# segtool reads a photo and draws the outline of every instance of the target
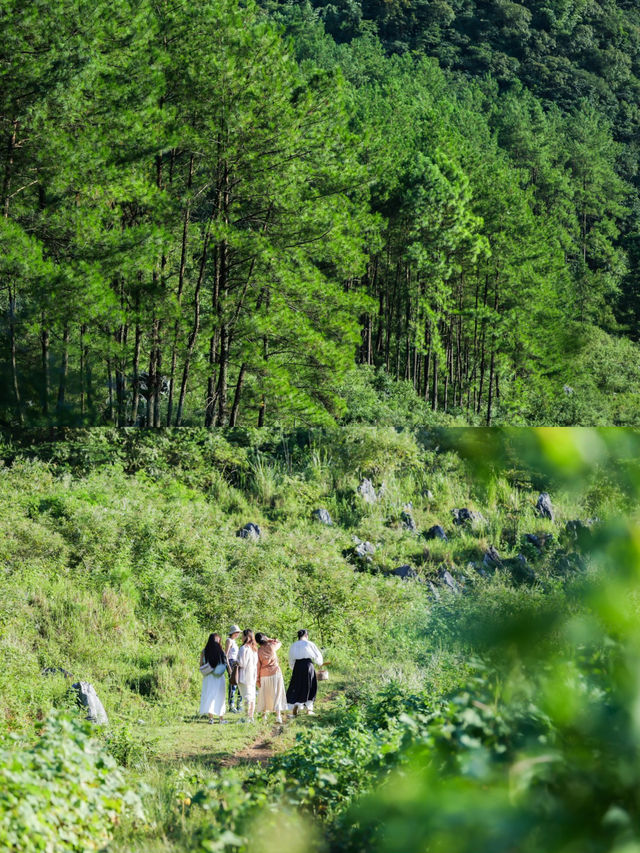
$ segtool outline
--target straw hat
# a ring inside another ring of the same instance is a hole
[[[240,627],[238,625],[232,624],[229,629],[228,635],[230,636],[235,633],[240,633],[241,631]]]

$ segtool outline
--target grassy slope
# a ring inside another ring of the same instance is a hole
[[[17,459],[0,476],[2,574],[0,613],[4,661],[0,703],[4,724],[14,729],[61,698],[64,682],[38,678],[42,666],[61,666],[94,683],[112,717],[136,718],[153,708],[161,716],[173,715],[186,696],[195,703],[200,680],[194,663],[209,630],[223,630],[233,620],[289,638],[300,624],[306,624],[340,667],[357,653],[368,666],[377,661],[381,636],[397,648],[401,664],[419,676],[410,640],[425,626],[429,598],[424,586],[354,571],[341,554],[355,535],[379,544],[372,570],[382,572],[409,562],[434,581],[442,564],[463,570],[470,560],[480,561],[487,545],[494,542],[503,554],[518,553],[523,532],[553,529],[554,525],[534,517],[535,489],[514,487],[506,477],[493,478],[487,487],[473,482],[456,455],[421,450],[411,437],[365,431],[370,446],[346,437],[330,439],[288,466],[273,457],[262,457],[248,466],[242,487],[233,487],[213,467],[195,473],[185,468],[154,469],[151,464],[131,475],[120,464],[92,466],[86,474],[71,474],[67,466]],[[559,520],[598,513],[596,492],[575,498],[554,494]],[[429,541],[401,529],[400,511],[409,499],[420,531],[441,522],[451,536],[448,543]],[[450,509],[463,505],[482,510],[488,523],[475,531],[453,528]],[[354,491],[363,473],[388,486],[384,500],[370,507]],[[234,532],[249,519],[262,525],[265,537],[257,545],[237,538]],[[327,529],[309,520],[314,506],[326,506],[338,524]]]
[[[486,610],[516,610],[520,601],[543,595],[542,586],[514,587],[507,572],[485,581],[466,565],[480,560],[487,545],[493,542],[504,556],[518,554],[524,532],[561,532],[566,519],[614,513],[624,500],[598,480],[578,495],[553,493],[557,523],[537,519],[533,509],[539,488],[515,470],[478,484],[455,454],[425,450],[413,437],[383,430],[346,430],[298,453],[247,453],[242,447],[227,449],[246,461],[233,472],[211,459],[210,449],[178,461],[160,452],[135,464],[109,451],[102,462],[78,466],[72,453],[55,463],[4,453],[9,464],[0,470],[0,545],[4,570],[0,582],[0,626],[4,666],[0,675],[0,709],[4,728],[23,730],[33,718],[67,702],[65,679],[39,677],[43,665],[61,666],[94,683],[110,716],[113,751],[130,765],[131,778],[152,785],[149,806],[159,828],[152,839],[126,835],[118,849],[188,849],[188,828],[176,826],[175,797],[257,741],[269,740],[279,749],[288,747],[301,727],[330,723],[345,701],[356,701],[394,679],[418,686],[427,683],[436,695],[448,689],[460,675],[460,658],[450,650],[452,606],[459,615],[471,601],[486,600]],[[322,720],[297,720],[274,737],[270,725],[210,727],[194,721],[200,683],[196,658],[209,629],[223,630],[232,619],[289,638],[300,624],[306,624],[326,651],[339,682]],[[383,572],[403,563],[415,564],[423,578],[437,579],[438,569],[446,564],[472,591],[455,599],[444,591],[435,605],[426,585],[385,577]],[[353,534],[380,544],[371,573],[355,571],[342,555]],[[440,522],[450,535],[449,543],[429,542],[400,528],[400,511],[409,499],[420,531]],[[488,523],[473,531],[451,525],[451,510],[462,505],[481,510]],[[386,484],[386,496],[374,506],[365,505],[354,490],[363,474]],[[236,538],[235,531],[248,520],[260,523],[265,537],[256,544]],[[327,529],[309,520],[315,506],[326,506],[338,524]],[[550,554],[533,563],[548,592]]]

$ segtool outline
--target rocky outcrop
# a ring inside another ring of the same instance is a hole
[[[541,517],[547,518],[552,521],[556,520],[550,496],[548,493],[544,492],[539,495],[536,505],[536,512]]]
[[[312,519],[326,526],[333,526],[333,521],[329,512],[324,508],[319,508],[312,511]]]
[[[444,586],[445,586],[453,592],[458,593],[460,592],[460,588],[458,584],[451,574],[447,569],[441,568],[439,572],[439,577]]]
[[[86,719],[93,723],[104,725],[108,725],[108,718],[104,708],[92,684],[84,681],[80,681],[73,684],[71,689],[75,692],[78,705],[87,710],[87,714]]]
[[[483,566],[487,569],[493,570],[502,566],[503,564],[497,549],[491,544],[483,556]]]
[[[417,532],[417,526],[413,517],[412,512],[412,504],[407,504],[403,509],[400,516],[403,529],[413,532]]]
[[[462,525],[466,523],[474,525],[473,524],[483,523],[485,520],[484,516],[479,512],[465,508],[461,508],[452,510],[453,520],[456,525]]]
[[[373,504],[377,502],[378,496],[371,480],[365,477],[357,488],[357,492],[365,503]]]
[[[353,538],[354,546],[343,551],[343,556],[358,568],[362,569],[365,568],[373,563],[373,556],[376,551],[376,546],[370,542],[361,540],[355,535]]]
[[[428,540],[438,539],[444,541],[448,541],[446,534],[442,526],[438,525],[434,525],[424,533],[424,537]]]
[[[253,522],[249,522],[236,532],[236,536],[240,538],[256,541],[261,538],[261,531],[259,526]]]
[[[418,577],[417,571],[411,566],[407,564],[394,569],[390,575],[402,578],[403,580],[414,579]]]

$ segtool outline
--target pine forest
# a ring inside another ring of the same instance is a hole
[[[6,426],[328,426],[335,423],[633,425],[640,421],[639,273],[640,12],[633,2],[606,0],[436,0],[324,2],[119,0],[61,0],[55,3],[0,0],[0,323],[0,422]]]

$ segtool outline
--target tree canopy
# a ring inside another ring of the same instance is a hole
[[[351,413],[345,388],[365,387],[376,369],[410,385],[423,420],[477,423],[637,423],[639,412],[638,285],[637,72],[637,12],[620,4],[475,2],[351,3],[348,7],[204,0],[177,7],[150,0],[119,0],[112,4],[65,0],[54,7],[1,0],[0,188],[1,420],[7,424],[116,424],[153,426],[322,423],[375,417],[375,411]],[[594,345],[606,360],[606,370],[591,370]]]

